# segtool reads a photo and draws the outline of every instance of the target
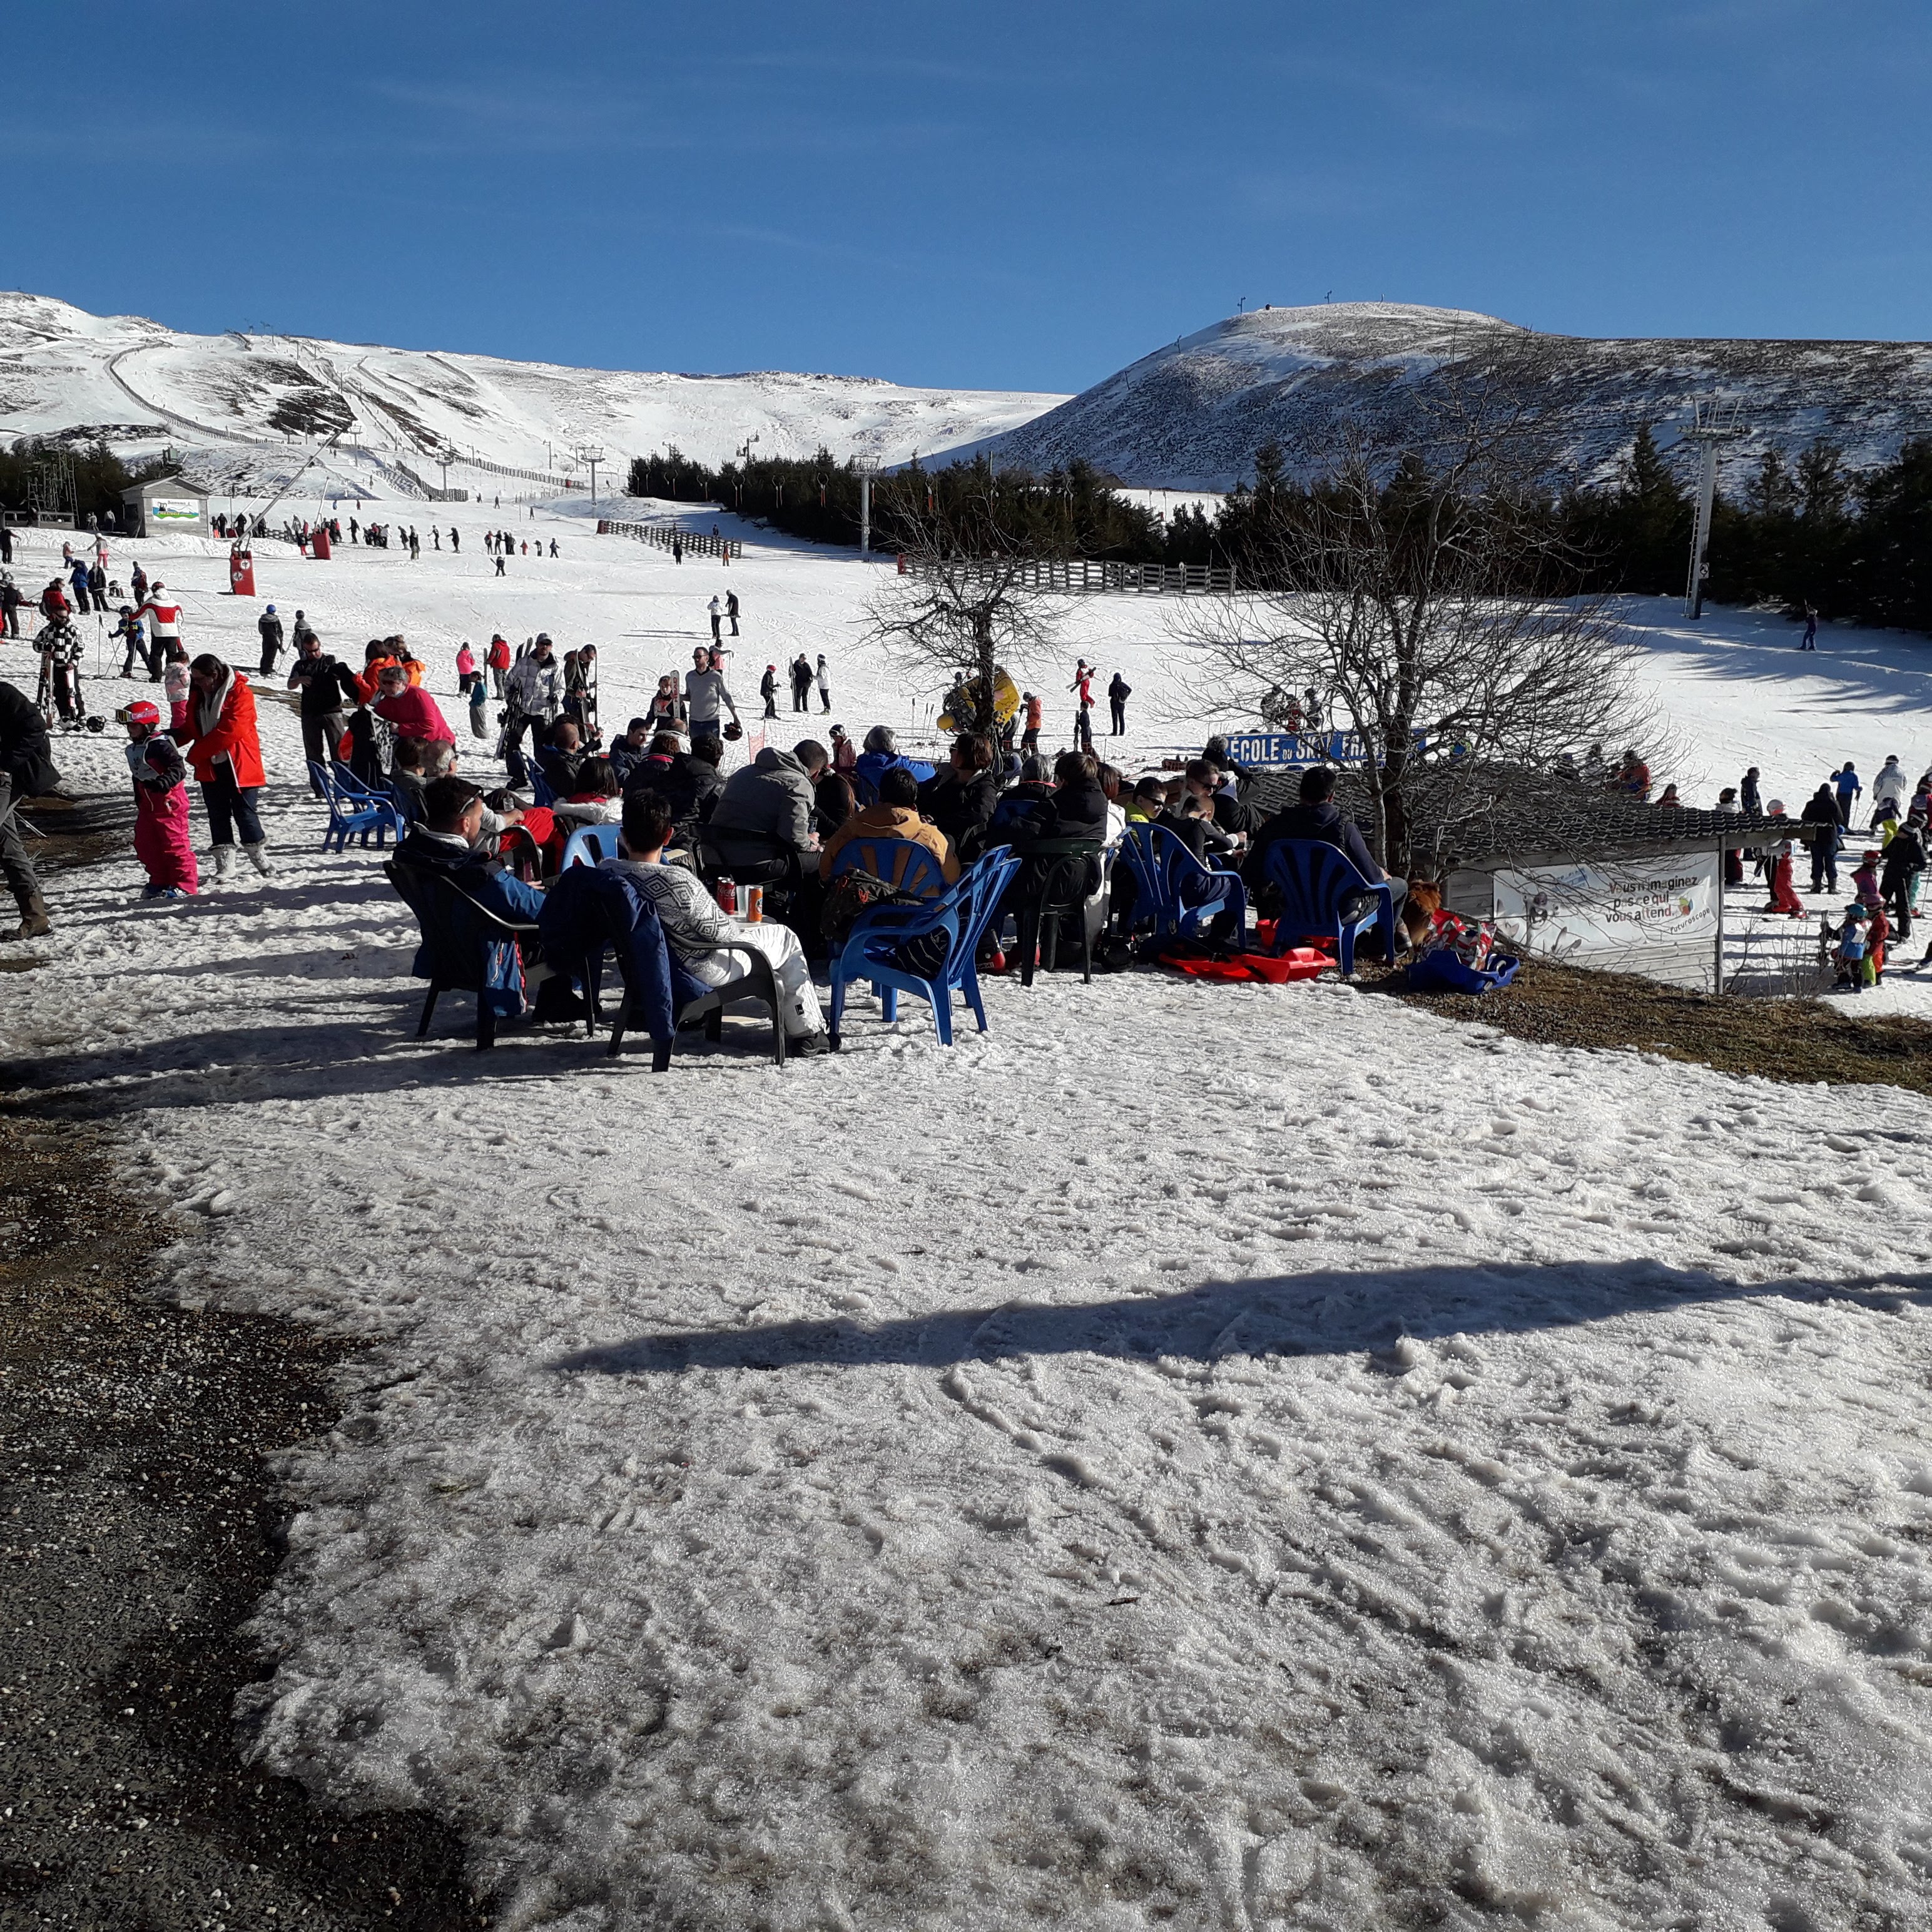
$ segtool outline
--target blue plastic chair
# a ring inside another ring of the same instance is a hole
[[[1178,836],[1167,827],[1138,821],[1129,823],[1120,848],[1135,879],[1134,920],[1153,917],[1156,937],[1196,935],[1204,916],[1231,911],[1235,918],[1234,950],[1245,950],[1248,906],[1246,886],[1238,873],[1214,870],[1198,860]]]
[[[560,874],[575,865],[585,864],[594,866],[604,858],[616,856],[619,827],[608,824],[587,824],[579,826],[568,837],[558,868]]]
[[[861,915],[831,967],[830,1034],[834,1048],[838,1044],[848,986],[854,980],[870,980],[878,993],[885,1020],[896,1020],[898,992],[907,992],[928,1002],[940,1045],[952,1045],[952,1004],[955,992],[963,994],[982,1034],[988,1027],[975,960],[976,947],[1020,862],[1004,846],[987,852],[941,896],[922,905],[873,907]],[[903,951],[910,943],[934,935],[944,936],[946,950],[929,974],[921,974],[903,964]]]
[[[940,861],[927,847],[915,841],[860,836],[848,841],[834,856],[832,864],[832,878],[854,869],[862,869],[902,892],[930,898],[943,896],[949,890]]]
[[[1280,892],[1283,907],[1277,920],[1274,951],[1278,956],[1304,938],[1336,937],[1340,973],[1344,979],[1352,974],[1357,938],[1362,932],[1380,922],[1385,956],[1392,963],[1395,957],[1395,912],[1393,890],[1386,882],[1372,884],[1340,848],[1321,841],[1288,839],[1269,842],[1263,850],[1264,876]],[[1359,920],[1345,922],[1341,910],[1346,901],[1364,892],[1373,893],[1378,902],[1376,908]]]
[[[346,766],[310,761],[310,770],[326,784],[331,818],[323,837],[323,850],[345,850],[348,838],[354,836],[366,849],[373,832],[380,848],[392,830],[400,842],[406,830],[406,821],[394,802],[386,796],[379,796],[354,778]]]

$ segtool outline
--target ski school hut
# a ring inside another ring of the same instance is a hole
[[[208,534],[208,495],[176,475],[138,484],[122,493],[123,534],[148,538],[174,530],[200,536]]]
[[[1415,802],[1420,820],[1436,812],[1449,864],[1442,882],[1445,906],[1465,917],[1494,922],[1504,950],[1586,968],[1633,974],[1702,992],[1784,993],[1814,990],[1820,951],[1813,922],[1780,922],[1774,932],[1742,932],[1735,911],[1727,933],[1725,853],[1742,853],[1747,863],[1799,834],[1793,820],[1650,805],[1560,775],[1514,772],[1495,785],[1424,784]],[[1251,788],[1251,802],[1265,814],[1296,798],[1301,770],[1318,762],[1338,766],[1336,803],[1368,833],[1372,814],[1359,777],[1363,749],[1354,732],[1231,735],[1226,742],[1232,758],[1262,766]],[[1755,880],[1728,890],[1756,909],[1766,891]]]

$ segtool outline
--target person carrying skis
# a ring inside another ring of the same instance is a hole
[[[152,700],[139,699],[116,711],[116,719],[126,728],[129,742],[126,748],[136,804],[134,852],[148,875],[142,899],[177,898],[195,895],[198,890],[198,868],[194,851],[185,763],[171,737],[161,732],[160,707]]]
[[[703,736],[723,737],[720,724],[721,706],[730,709],[734,725],[741,725],[734,699],[728,691],[722,669],[713,668],[710,655],[701,645],[693,649],[693,668],[685,676],[685,693],[692,742]]]

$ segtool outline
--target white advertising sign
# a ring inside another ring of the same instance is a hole
[[[200,506],[197,500],[155,497],[148,500],[147,514],[150,520],[158,522],[184,522],[200,520]]]
[[[1510,942],[1535,952],[1586,966],[1627,970],[1680,982],[1688,968],[1701,979],[1714,956],[1720,923],[1718,854],[1707,850],[1591,865],[1499,871],[1494,874],[1495,912],[1499,930]]]

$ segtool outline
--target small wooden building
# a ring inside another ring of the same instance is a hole
[[[208,494],[175,474],[138,484],[122,493],[122,524],[124,534],[145,538],[177,531],[196,536],[208,535]]]

